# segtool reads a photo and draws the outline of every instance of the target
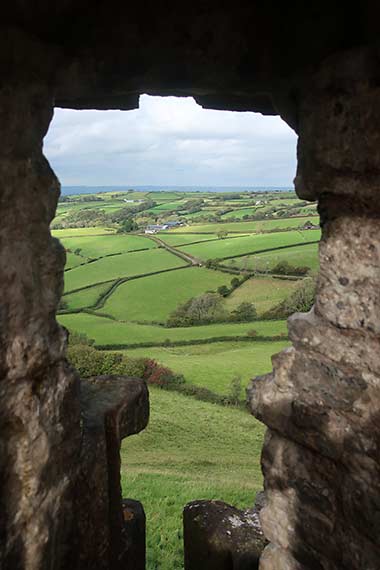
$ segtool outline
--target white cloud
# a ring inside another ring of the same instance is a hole
[[[44,150],[63,185],[198,185],[231,186],[289,185],[294,177],[296,161],[296,134],[278,117],[265,117],[259,114],[204,110],[191,98],[157,97],[141,96],[140,109],[131,111],[77,111],[57,109],[45,143]]]

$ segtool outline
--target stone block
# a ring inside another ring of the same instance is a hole
[[[266,542],[262,532],[258,512],[254,510],[240,511],[234,507],[220,501],[194,501],[186,505],[183,516],[184,524],[185,570],[254,570],[258,568],[259,559]]]

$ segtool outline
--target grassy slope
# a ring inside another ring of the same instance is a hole
[[[118,234],[118,235],[71,237],[67,237],[62,239],[64,247],[73,251],[79,248],[81,249],[81,255],[91,258],[97,258],[114,253],[127,252],[133,250],[146,248],[151,249],[158,247],[153,240],[141,236],[131,235],[126,235]]]
[[[204,242],[200,244],[184,246],[180,249],[194,256],[204,260],[212,258],[222,258],[228,256],[238,255],[250,252],[259,251],[265,249],[280,247],[317,240],[320,238],[320,230],[301,231],[293,230],[289,231],[239,237],[239,238],[222,239],[215,241]]]
[[[156,322],[165,322],[170,314],[180,304],[195,296],[210,290],[215,290],[222,285],[229,285],[231,278],[229,274],[197,267],[190,267],[182,270],[156,275],[124,283],[117,288],[109,298],[102,309],[102,311],[120,320]]]
[[[250,279],[234,290],[232,294],[226,298],[225,303],[226,307],[230,310],[235,309],[241,302],[250,302],[254,304],[259,314],[263,313],[290,295],[294,289],[298,286],[297,282],[286,280],[282,280],[269,277],[267,278],[256,278]]]
[[[286,321],[256,321],[249,323],[224,323],[194,327],[168,328],[151,325],[142,325],[134,323],[123,323],[91,314],[84,313],[59,315],[59,321],[69,329],[87,334],[91,338],[95,340],[96,344],[104,345],[121,344],[130,344],[148,342],[164,342],[167,338],[174,342],[183,340],[192,341],[216,337],[231,336],[245,336],[247,332],[253,329],[257,331],[258,335],[271,336],[287,332]]]
[[[260,468],[260,455],[265,427],[246,412],[201,402],[173,393],[164,392],[154,388],[150,390],[151,414],[149,425],[143,433],[126,439],[122,446],[122,474],[123,496],[137,499],[143,502],[147,517],[148,570],[179,570],[183,568],[182,510],[186,503],[195,499],[219,499],[242,508],[251,507],[256,493],[262,486],[262,478]]]
[[[295,266],[305,266],[310,268],[314,271],[318,270],[319,265],[318,256],[318,244],[308,244],[297,247],[275,251],[227,260],[223,263],[224,265],[238,268],[262,270],[271,269],[277,265],[281,261],[286,261]]]
[[[179,347],[157,347],[133,349],[125,351],[127,355],[137,357],[148,357],[153,358],[175,371],[184,375],[186,380],[193,384],[205,387],[219,394],[227,394],[233,377],[237,375],[241,376],[243,387],[246,387],[250,378],[269,372],[271,368],[271,356],[289,345],[288,340],[272,342],[253,342],[249,343],[235,342],[212,343],[204,345],[195,345]]]
[[[75,289],[109,280],[136,275],[183,266],[187,264],[183,260],[170,253],[165,250],[151,250],[139,252],[129,253],[104,258],[89,264],[74,269],[65,273],[65,291],[70,291]]]

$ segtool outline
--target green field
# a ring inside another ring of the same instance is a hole
[[[90,227],[74,228],[60,229],[52,230],[52,235],[60,239],[67,237],[92,236],[94,235],[115,234],[115,228],[109,228],[101,226],[97,227]]]
[[[270,372],[272,355],[289,346],[286,320],[263,320],[261,315],[288,297],[303,282],[275,278],[269,275],[251,277],[221,301],[230,314],[243,302],[253,303],[261,320],[239,323],[230,322],[190,327],[167,328],[163,325],[172,311],[188,299],[224,285],[229,286],[236,273],[248,269],[268,274],[280,261],[288,261],[291,265],[318,268],[318,243],[320,230],[299,230],[308,220],[317,225],[319,221],[314,205],[303,207],[304,216],[292,217],[292,205],[299,207],[300,202],[293,192],[258,194],[242,191],[238,200],[232,200],[230,193],[180,192],[170,190],[162,192],[116,192],[99,194],[103,201],[82,200],[59,203],[58,212],[60,227],[77,224],[79,210],[98,210],[90,213],[83,212],[82,219],[99,221],[103,226],[54,230],[53,235],[61,239],[66,250],[65,292],[58,321],[70,330],[86,334],[97,346],[119,351],[127,356],[152,358],[184,377],[187,383],[213,392],[213,398],[229,395],[234,377],[241,377],[241,400],[250,378]],[[243,407],[229,407],[198,400],[193,397],[150,387],[151,419],[146,431],[122,442],[122,473],[123,495],[143,501],[147,517],[148,570],[183,570],[182,509],[187,502],[198,499],[219,499],[243,508],[252,506],[255,494],[262,486],[260,458],[264,429]],[[222,259],[221,265],[236,269],[232,273],[191,266],[143,234],[145,225],[176,218],[189,224],[157,235],[162,241],[201,260]],[[142,199],[154,200],[156,207],[132,215],[140,226],[139,233],[123,233],[123,223],[131,214],[125,199]],[[204,199],[201,210],[190,214],[173,211],[192,199]],[[267,214],[267,219],[251,221],[227,221],[244,215],[261,214],[274,208],[278,211]],[[209,219],[230,208],[219,223],[197,223],[198,218]],[[227,238],[218,238],[218,232],[228,232]],[[107,215],[123,208],[119,216]]]
[[[256,321],[248,323],[223,323],[208,325],[188,327],[168,328],[158,326],[119,322],[108,318],[86,313],[59,315],[58,321],[70,330],[86,334],[89,338],[94,339],[97,345],[116,345],[142,343],[154,343],[165,342],[168,338],[171,342],[180,341],[194,341],[218,337],[227,337],[246,336],[248,331],[255,330],[259,336],[272,336],[287,333],[286,321]]]
[[[88,261],[87,259],[83,257],[70,252],[66,252],[66,259],[65,270],[71,269],[87,262]]]
[[[186,265],[183,260],[165,250],[160,249],[129,253],[107,257],[80,267],[75,268],[65,274],[65,292],[74,290],[98,283],[117,279],[123,277],[129,277],[142,274],[174,268]]]
[[[217,239],[215,235],[199,234],[179,234],[169,233],[159,232],[159,238],[166,243],[173,246],[180,246],[189,244],[195,242],[203,241],[207,241],[211,239]]]
[[[289,218],[270,219],[266,220],[233,222],[217,223],[195,224],[180,227],[176,229],[176,233],[205,233],[216,234],[220,231],[249,233],[259,231],[269,231],[275,229],[283,229],[297,227],[301,227],[305,222],[310,221],[317,225],[319,224],[319,217],[314,215],[315,216],[309,216]]]
[[[97,258],[111,254],[131,251],[145,248],[152,249],[157,247],[156,243],[148,238],[136,235],[120,234],[115,235],[71,237],[62,238],[62,242],[65,248],[73,252],[80,248],[80,254],[88,258]]]
[[[147,322],[166,322],[171,312],[175,310],[179,304],[183,303],[192,297],[197,296],[207,291],[215,290],[222,285],[229,285],[231,278],[229,274],[198,267],[190,267],[184,269],[143,278],[127,282],[119,286],[109,298],[101,310],[120,320]]]
[[[307,244],[286,249],[241,257],[224,261],[224,265],[235,268],[263,271],[272,269],[281,261],[286,261],[294,266],[301,266],[308,267],[313,271],[317,271],[319,267],[318,254],[318,243]]]
[[[123,495],[142,501],[147,515],[147,570],[183,570],[182,510],[186,503],[196,499],[219,499],[241,508],[251,508],[256,492],[262,488],[262,477],[260,467],[260,456],[265,427],[244,411],[218,406],[173,393],[150,388],[151,414],[149,425],[145,431],[124,441],[122,445],[122,464],[121,471]]]
[[[235,209],[222,215],[222,219],[237,218],[241,218],[245,215],[247,215],[251,216],[256,213],[256,212],[258,208],[253,206],[249,207],[239,209]]]
[[[314,230],[302,231],[292,230],[287,232],[287,231],[264,234],[245,236],[237,238],[228,238],[215,241],[209,241],[194,245],[182,246],[181,250],[186,252],[195,257],[205,260],[210,259],[223,258],[272,248],[276,248],[320,240],[320,230]]]
[[[127,355],[135,357],[149,357],[157,360],[174,371],[183,374],[187,382],[207,388],[218,394],[228,394],[232,378],[236,376],[241,376],[243,389],[247,386],[248,382],[252,377],[266,373],[271,370],[271,356],[289,346],[289,340],[269,342],[225,342],[197,345],[170,347],[156,347],[132,349],[126,351]],[[254,322],[250,328],[255,328]]]
[[[72,310],[76,310],[94,306],[100,297],[113,286],[113,282],[97,285],[72,293],[64,295],[62,299],[67,306],[67,309]]]
[[[182,203],[182,199],[174,202],[165,202],[156,206],[153,207],[147,210],[149,212],[158,213],[156,214],[165,213],[172,211],[180,207]]]
[[[246,302],[250,302],[254,304],[259,315],[260,315],[282,301],[292,293],[299,283],[296,281],[285,280],[268,277],[266,278],[256,277],[246,281],[229,295],[225,300],[225,305],[229,310],[233,310],[241,303]]]

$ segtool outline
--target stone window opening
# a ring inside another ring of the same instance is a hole
[[[98,386],[91,386],[81,394],[86,411],[81,411],[77,376],[65,358],[66,333],[56,324],[55,315],[62,291],[64,258],[62,248],[48,232],[58,197],[59,183],[42,152],[42,141],[51,120],[55,97],[66,107],[136,107],[136,96],[145,80],[155,92],[167,93],[175,87],[194,94],[207,105],[231,110],[237,106],[279,114],[299,133],[296,191],[304,199],[318,200],[322,226],[319,281],[314,311],[306,315],[295,315],[288,321],[292,347],[275,358],[273,375],[256,383],[250,395],[251,411],[269,427],[262,452],[267,504],[261,515],[265,535],[270,542],[260,560],[260,570],[358,569],[378,570],[380,558],[376,515],[378,502],[379,381],[378,350],[379,215],[377,202],[379,161],[378,146],[379,105],[378,54],[373,41],[371,10],[362,7],[362,21],[351,12],[351,34],[344,29],[346,15],[332,7],[327,16],[304,18],[300,4],[289,15],[305,40],[305,47],[277,17],[274,33],[285,32],[275,44],[252,32],[251,23],[261,26],[267,37],[273,29],[260,17],[249,19],[249,34],[237,26],[235,36],[244,41],[227,41],[221,32],[220,52],[207,53],[189,31],[189,42],[200,50],[185,49],[190,77],[168,73],[181,68],[182,45],[172,51],[178,66],[164,67],[170,78],[160,76],[160,66],[169,50],[158,56],[153,42],[145,52],[153,56],[152,68],[125,84],[125,66],[111,54],[124,53],[104,43],[104,68],[100,67],[89,36],[65,50],[58,35],[42,32],[48,15],[13,19],[13,8],[9,7],[9,33],[4,34],[4,82],[0,91],[1,127],[4,143],[1,148],[1,373],[2,437],[0,517],[1,561],[5,569],[76,568],[113,569],[135,567],[122,536],[122,509],[117,521],[111,520],[109,505],[120,505],[121,496],[114,502],[111,471],[115,473],[120,435],[140,430],[147,421],[147,395],[141,383],[134,384],[121,403],[97,394]],[[320,44],[325,21],[340,29]],[[93,418],[100,406],[107,419],[100,426]],[[286,59],[283,39],[289,43],[295,65]],[[218,63],[214,79],[209,77],[210,61]],[[258,53],[250,76],[249,55]],[[236,75],[226,75],[226,60]],[[250,38],[258,38],[257,52],[252,47]],[[60,65],[58,78],[51,70]],[[245,66],[240,55],[245,48]]]
[[[232,521],[240,521],[235,525],[232,523],[231,529],[227,531],[232,535],[230,549],[234,547],[232,546],[237,539],[237,529],[244,525],[244,531],[247,535],[247,528],[249,532],[250,526],[257,529],[258,521],[258,516],[256,512],[252,512],[246,511],[242,512],[232,508],[230,513],[229,508],[221,503],[208,503],[197,500],[197,496],[190,498],[195,499],[194,503],[190,504],[185,513],[185,517],[190,518],[187,527],[190,528],[193,522],[194,509],[200,509],[201,515],[204,510],[207,518],[209,516],[208,509],[211,509],[211,516],[217,519]],[[130,533],[138,535],[138,530],[142,529],[144,516],[138,503],[134,503],[129,500],[129,503],[123,502],[123,523],[126,535]],[[252,555],[255,561],[263,546],[263,539],[259,530],[258,533],[252,535],[252,540],[257,542]],[[87,387],[87,382],[85,379],[86,389],[85,397],[87,402],[87,396],[91,402],[98,399],[98,395],[94,396],[91,394],[97,394],[100,389],[99,382],[96,382],[96,387],[91,386]],[[202,558],[205,553],[201,551],[195,555],[199,557],[191,560],[189,558],[186,563],[189,568],[199,565],[200,561],[199,554]],[[141,557],[141,553],[144,549],[143,542],[136,539],[136,544],[139,549],[139,554],[135,556]],[[227,556],[231,563],[237,563],[231,549]],[[126,461],[128,462],[128,441],[123,446],[124,450],[123,455],[127,457]],[[137,494],[133,492],[133,484],[132,487],[127,494],[136,498],[140,498]],[[252,505],[254,497],[254,492],[252,492],[250,504],[246,504],[247,508]],[[101,128],[97,126],[97,122],[95,119],[95,124],[93,128],[95,133],[98,128],[101,132]],[[116,482],[117,474],[117,470],[116,468],[114,483],[116,488],[119,488]],[[252,544],[246,536],[245,540],[249,542],[249,546],[252,550]],[[225,533],[226,529],[222,525],[220,531],[221,532]],[[117,504],[119,494],[117,492],[116,495],[115,504]],[[205,548],[206,544],[200,545],[200,548]],[[64,229],[59,229],[63,233],[64,235]],[[227,515],[223,512],[226,508]],[[64,140],[62,144],[68,144]],[[119,188],[115,188],[116,193]],[[194,534],[194,529],[192,529],[192,533]],[[91,337],[91,333],[87,336]],[[218,495],[214,495],[216,499]],[[148,529],[149,527],[149,519],[148,521]],[[223,112],[224,115],[227,112]],[[196,462],[196,457],[194,459]]]

